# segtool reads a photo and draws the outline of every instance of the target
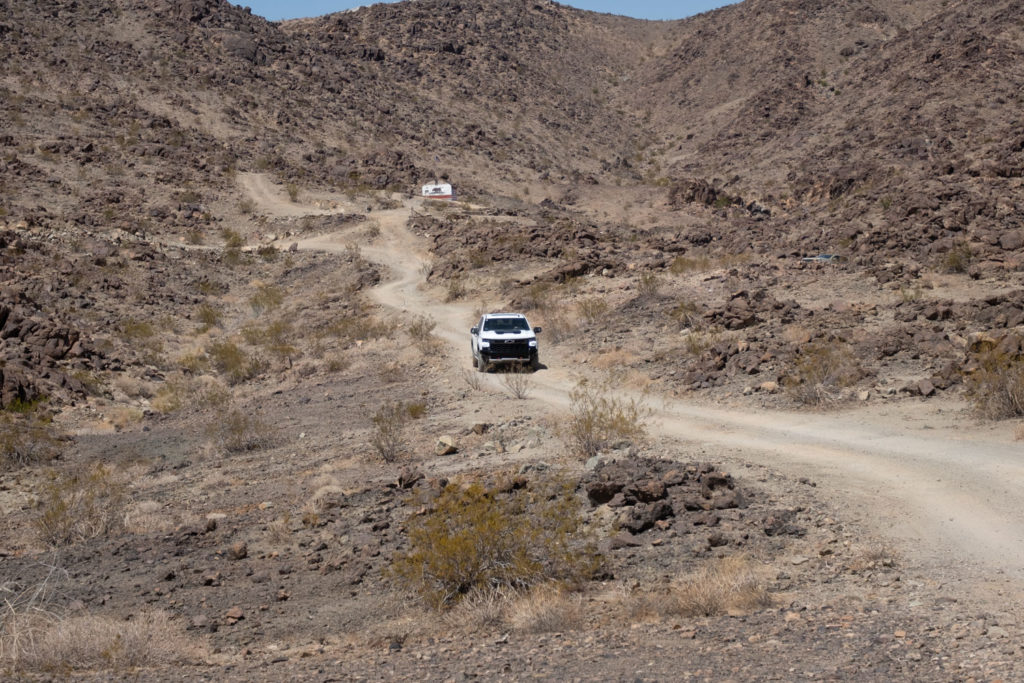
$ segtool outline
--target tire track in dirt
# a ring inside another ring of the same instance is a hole
[[[763,464],[796,477],[809,476],[867,527],[889,538],[907,560],[958,584],[977,599],[993,576],[1000,576],[997,591],[1020,590],[1024,583],[1024,453],[1018,444],[982,431],[941,424],[947,417],[935,413],[938,428],[908,426],[898,406],[886,417],[859,410],[835,414],[823,414],[710,407],[682,400],[664,398],[648,401],[655,404],[652,431],[688,442],[708,459]],[[423,292],[423,264],[430,261],[427,250],[405,226],[418,200],[405,200],[402,208],[373,214],[381,227],[381,237],[361,251],[366,257],[389,268],[392,276],[370,293],[379,304],[401,311],[431,316],[436,321],[435,334],[451,346],[453,372],[470,371],[468,333],[474,317],[472,304],[440,303]],[[541,358],[551,367],[534,374],[531,398],[561,412],[569,409],[569,393],[580,375],[571,371],[573,359],[566,350],[544,347]],[[345,244],[336,236],[326,235],[301,241],[298,248],[340,252]],[[494,376],[487,375],[483,383],[495,392],[501,390]]]

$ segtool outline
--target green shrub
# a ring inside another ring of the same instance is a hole
[[[538,485],[521,486],[520,484],[489,488],[477,483],[463,485],[452,483],[445,487],[428,513],[412,518],[408,524],[408,550],[395,555],[390,572],[391,576],[420,595],[426,604],[435,608],[446,608],[455,604],[465,595],[484,589],[524,590],[552,580],[573,586],[593,577],[601,565],[601,558],[584,529],[580,503],[571,484],[555,482],[543,487]]]
[[[652,298],[658,294],[660,286],[660,278],[656,273],[646,272],[640,275],[637,284],[637,292],[640,297],[645,298]]]
[[[635,398],[625,399],[611,395],[609,391],[592,385],[582,379],[570,394],[570,414],[565,435],[570,448],[577,455],[588,458],[617,441],[641,442],[646,436],[646,420],[650,412],[643,402]]]
[[[36,527],[41,539],[51,545],[66,545],[121,532],[125,527],[125,516],[129,500],[125,481],[111,468],[99,463],[81,470],[59,475],[52,472],[50,481],[45,485],[40,502],[41,512],[36,521]]]
[[[266,368],[265,362],[255,356],[250,356],[233,342],[229,340],[213,341],[206,349],[207,355],[216,370],[225,376],[230,384],[237,384],[252,378],[256,376]]]
[[[1024,359],[993,348],[981,354],[978,358],[978,367],[972,372],[967,373],[964,380],[967,398],[972,408],[979,416],[990,419],[1003,419],[1024,416]]]
[[[256,292],[248,301],[255,315],[257,316],[280,307],[284,300],[284,295],[279,288],[272,285],[259,285]]]
[[[221,232],[221,236],[224,240],[226,249],[240,249],[245,243],[240,233],[230,228],[224,228]]]
[[[942,270],[948,273],[966,273],[973,258],[973,252],[970,247],[966,242],[957,242],[943,257],[941,263]]]

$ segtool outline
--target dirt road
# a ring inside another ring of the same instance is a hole
[[[1009,429],[995,429],[973,423],[958,405],[904,401],[827,414],[740,410],[701,405],[685,400],[647,399],[655,408],[652,430],[690,443],[688,448],[716,461],[765,464],[796,477],[808,477],[847,512],[847,518],[888,538],[911,565],[920,566],[927,575],[945,583],[960,585],[957,591],[974,599],[1005,600],[1023,595],[1024,576],[1024,448],[1010,438]],[[473,321],[473,304],[440,302],[422,291],[427,253],[405,226],[416,200],[408,200],[402,208],[374,213],[382,234],[372,245],[362,247],[363,255],[390,268],[391,277],[372,292],[378,303],[401,311],[429,315],[437,322],[435,333],[451,346],[453,369],[469,369],[468,329]],[[555,350],[548,344],[541,355],[548,367],[534,375],[531,399],[558,411],[568,408],[570,391],[578,378],[567,344]],[[299,248],[332,251],[344,249],[345,237],[321,236],[299,242]],[[484,378],[495,391],[501,390],[494,376]]]

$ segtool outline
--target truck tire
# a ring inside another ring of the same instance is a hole
[[[532,372],[536,372],[540,368],[539,355],[538,353],[531,354],[529,366]]]
[[[486,372],[487,368],[487,363],[481,353],[479,357],[475,358],[476,368],[477,372]]]

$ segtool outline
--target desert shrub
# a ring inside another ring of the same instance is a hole
[[[793,370],[785,380],[784,385],[787,393],[796,401],[805,405],[827,405],[835,402],[842,397],[844,390],[856,384],[862,376],[863,372],[851,348],[847,345],[838,343],[812,343],[801,348],[795,359]]]
[[[709,270],[712,266],[712,260],[707,255],[699,255],[695,256],[679,256],[675,258],[669,267],[671,273],[678,275],[696,271],[704,271]]]
[[[426,414],[427,406],[426,401],[415,401],[405,404],[406,412],[411,419],[420,419]]]
[[[121,322],[120,328],[121,334],[124,339],[129,341],[138,340],[146,340],[150,339],[156,335],[155,330],[151,324],[145,321],[140,321],[132,319],[127,319]]]
[[[264,245],[257,248],[256,253],[264,262],[270,263],[276,261],[280,255],[280,251],[272,245]]]
[[[509,395],[516,400],[523,400],[528,397],[532,384],[530,375],[520,368],[514,367],[502,374],[501,379],[502,384]]]
[[[224,241],[226,249],[235,249],[240,250],[243,245],[244,247],[244,240],[240,233],[230,228],[224,228],[221,232],[221,236]]]
[[[566,632],[581,629],[584,625],[585,614],[581,596],[569,593],[557,585],[546,584],[538,586],[514,600],[508,608],[508,622],[513,629],[520,632],[535,633]]]
[[[680,329],[695,327],[702,322],[702,317],[700,309],[694,301],[684,300],[676,304],[670,313],[671,317],[678,322]]]
[[[427,605],[437,608],[450,607],[472,592],[487,589],[525,590],[545,582],[556,581],[571,586],[593,577],[602,560],[584,530],[580,502],[575,495],[571,484],[553,482],[547,486],[535,485],[486,487],[478,483],[467,484],[451,483],[443,491],[426,514],[413,517],[408,524],[408,550],[395,554],[390,573],[399,582],[417,592]]]
[[[5,470],[48,462],[59,456],[62,450],[62,443],[50,422],[36,414],[19,415],[7,413],[0,413],[0,470]]]
[[[650,272],[645,272],[640,275],[636,285],[638,295],[642,298],[652,298],[658,294],[661,282],[659,277],[656,273]]]
[[[772,607],[772,597],[754,564],[747,557],[735,556],[722,559],[701,568],[690,576],[676,583],[663,603],[662,612],[668,616],[706,617],[720,615],[733,611],[742,611]]]
[[[205,303],[201,305],[196,314],[196,318],[202,326],[200,331],[205,331],[209,329],[220,325],[222,317],[220,312],[209,304]]]
[[[554,345],[575,338],[578,327],[578,323],[564,307],[549,302],[548,306],[543,315],[544,333],[548,341]]]
[[[186,233],[186,240],[188,244],[193,245],[202,245],[205,240],[205,236],[200,230],[194,229],[190,230]]]
[[[480,374],[474,371],[469,371],[464,369],[460,371],[460,376],[469,389],[473,391],[478,391],[482,390],[483,386],[482,380]]]
[[[436,343],[436,341],[432,334],[437,322],[431,317],[423,315],[415,315],[409,323],[406,330],[412,342],[424,353],[428,353]]]
[[[266,368],[265,362],[257,357],[248,354],[230,340],[213,341],[206,347],[206,353],[215,369],[226,377],[229,384],[237,384],[252,378],[256,376]]]
[[[326,359],[326,370],[331,373],[343,372],[352,366],[352,361],[346,355],[340,354],[334,354]]]
[[[387,402],[378,409],[371,418],[373,427],[370,439],[370,444],[379,457],[386,462],[393,462],[401,452],[405,445],[404,433],[407,422],[410,416],[407,408],[401,402]]]
[[[466,294],[466,287],[464,282],[459,275],[454,275],[448,279],[446,286],[445,302],[450,303],[462,299]]]
[[[393,337],[396,327],[393,321],[379,320],[371,315],[360,313],[353,314],[342,317],[330,324],[323,330],[323,334],[350,341],[366,340]]]
[[[286,191],[290,201],[294,203],[298,201],[300,194],[300,189],[297,184],[293,183],[288,183],[286,186]]]
[[[242,335],[249,344],[262,346],[281,359],[288,359],[297,353],[297,348],[290,343],[295,336],[291,322],[285,318],[280,318],[264,326],[260,326],[256,324],[246,326],[242,331]]]
[[[549,306],[553,292],[553,288],[551,284],[547,282],[535,282],[530,284],[520,298],[522,310],[544,310]]]
[[[603,298],[593,297],[579,300],[576,305],[577,311],[581,320],[586,322],[592,324],[604,321],[609,309],[608,303]]]
[[[257,290],[249,300],[250,306],[253,312],[257,316],[280,307],[284,300],[284,296],[280,289],[272,285],[265,284],[257,286]]]
[[[246,215],[252,214],[256,209],[256,205],[255,201],[249,198],[241,200],[238,204],[238,210],[241,214]]]
[[[223,250],[222,259],[224,264],[230,267],[233,267],[242,264],[246,259],[245,254],[238,248],[228,247]]]
[[[941,265],[942,270],[948,273],[963,273],[967,272],[973,257],[973,252],[970,247],[966,242],[957,242],[942,256]]]
[[[62,474],[52,473],[40,496],[40,516],[34,521],[41,540],[51,545],[67,545],[120,532],[125,529],[125,515],[129,501],[126,482],[113,468],[97,463],[89,467]]]
[[[581,380],[570,394],[570,415],[565,428],[565,437],[571,450],[577,455],[588,458],[597,454],[600,450],[617,441],[639,441],[646,437],[646,420],[650,412],[642,400],[634,398],[627,399],[616,397],[608,390]]]
[[[981,354],[977,359],[978,367],[966,375],[964,381],[967,398],[972,408],[979,416],[990,419],[1005,419],[1024,415],[1024,359],[996,349]]]
[[[186,405],[200,410],[211,409],[222,410],[231,403],[231,392],[220,380],[209,376],[201,376],[194,378],[181,377],[167,382],[168,389],[178,395],[179,406]],[[160,397],[159,391],[156,398]]]
[[[273,446],[276,440],[276,431],[258,418],[234,407],[226,413],[217,415],[208,426],[207,432],[217,446],[230,453],[244,452],[260,450]]]

